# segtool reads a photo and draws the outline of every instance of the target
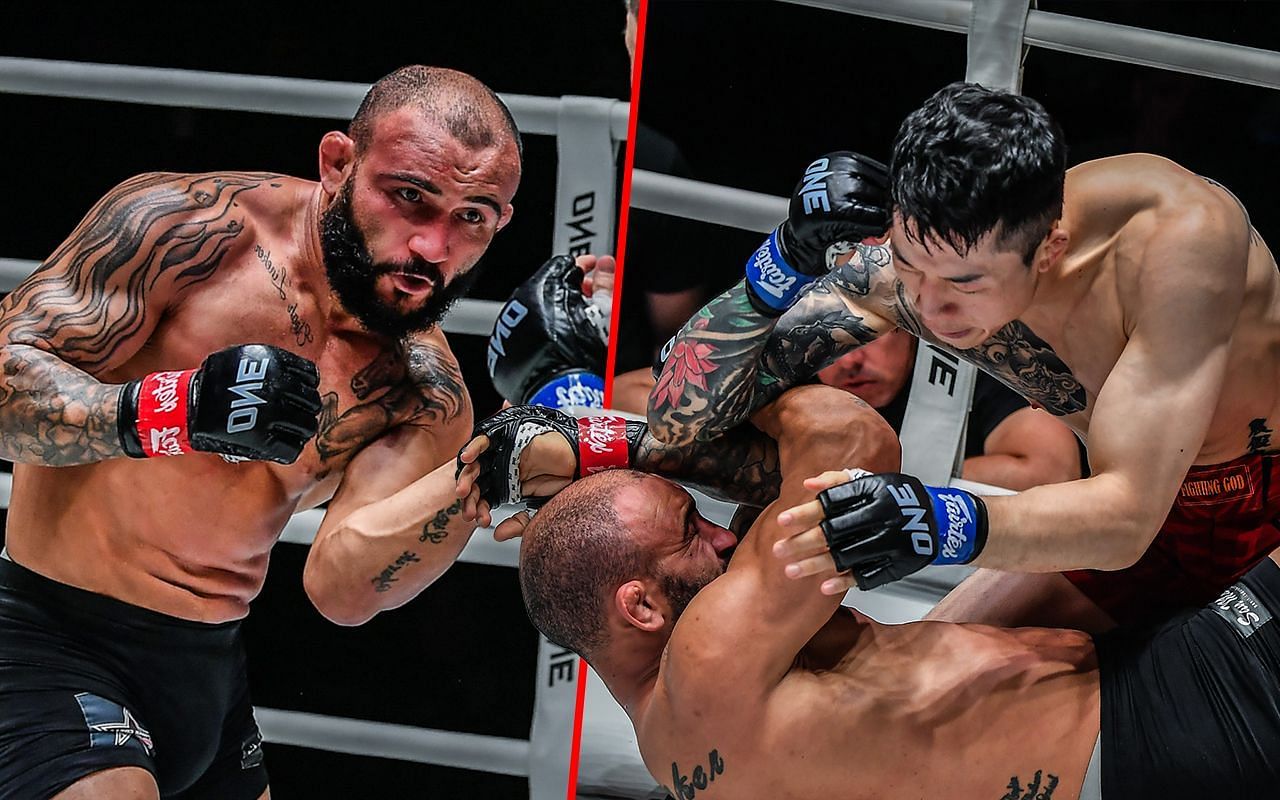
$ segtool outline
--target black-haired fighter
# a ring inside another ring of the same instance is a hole
[[[1041,105],[1027,97],[955,83],[939,91],[904,121],[893,146],[889,192],[865,178],[865,163],[832,159],[825,185],[802,181],[792,204],[789,231],[814,231],[795,252],[823,253],[840,239],[852,258],[815,281],[799,298],[776,297],[771,288],[827,269],[814,255],[780,274],[749,267],[748,281],[711,302],[679,335],[650,401],[651,432],[671,444],[712,439],[843,353],[898,327],[972,362],[1063,420],[1087,441],[1092,477],[987,499],[946,504],[941,487],[918,487],[915,500],[930,512],[928,520],[853,498],[824,536],[821,509],[812,504],[792,516],[797,536],[777,546],[798,577],[830,566],[829,539],[858,562],[842,561],[852,572],[823,584],[830,592],[900,577],[928,563],[971,563],[985,568],[939,607],[940,617],[1005,623],[1065,623],[1097,630],[1210,600],[1280,544],[1280,484],[1273,432],[1280,421],[1280,279],[1274,258],[1238,200],[1224,187],[1159,156],[1131,153],[1067,168],[1063,134]],[[880,208],[883,243],[861,243],[869,227],[860,207]],[[862,480],[853,490],[869,501],[887,493],[894,480]],[[925,531],[936,539],[927,554],[913,548],[912,536]],[[857,204],[842,199],[849,183],[856,185]],[[948,547],[942,537],[965,541]]]

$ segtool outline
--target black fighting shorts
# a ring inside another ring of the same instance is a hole
[[[1102,798],[1159,798],[1163,800],[1218,798],[1268,798],[1280,795],[1280,566],[1267,557],[1206,608],[1182,615],[1144,634],[1118,633],[1098,638],[1101,679]]]
[[[164,798],[253,800],[268,787],[260,734],[252,714],[238,622],[206,624],[178,619],[49,580],[5,558],[0,558],[0,798],[48,798],[85,776],[112,767],[133,766],[151,771]]]

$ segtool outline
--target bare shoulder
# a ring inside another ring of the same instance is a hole
[[[1166,158],[1152,154],[1134,153],[1090,161],[1073,168],[1068,173],[1068,198],[1080,200],[1086,209],[1108,208],[1129,216],[1137,223],[1122,230],[1121,235],[1144,239],[1152,236],[1197,237],[1216,235],[1238,237],[1248,235],[1247,213],[1237,198],[1225,187]],[[1143,212],[1149,212],[1148,218],[1143,220]]]
[[[1205,281],[1244,280],[1252,232],[1246,209],[1228,189],[1161,156],[1137,153],[1090,161],[1074,168],[1068,173],[1067,203],[1079,210],[1074,224],[1086,235],[1112,231],[1120,289],[1141,292],[1143,284],[1152,281],[1168,282],[1168,275],[1174,274],[1190,288]]]
[[[748,704],[756,704],[770,689],[764,678],[768,671],[762,648],[752,647],[743,633],[750,627],[742,617],[761,588],[749,570],[734,570],[731,562],[730,569],[698,593],[679,620],[664,653],[658,683],[672,700],[678,699],[699,714],[711,708],[721,715],[736,719]],[[725,686],[733,686],[733,692],[725,692]]]

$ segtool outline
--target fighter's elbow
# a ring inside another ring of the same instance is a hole
[[[1113,528],[1108,532],[1106,545],[1098,548],[1100,559],[1086,566],[1106,571],[1117,571],[1127,569],[1135,565],[1147,551],[1158,532],[1160,525],[1159,521],[1152,521],[1141,515],[1134,515],[1128,521]]]
[[[303,571],[303,589],[315,609],[329,621],[342,626],[358,626],[370,620],[380,609],[373,605],[361,601],[368,593],[365,587],[351,586],[321,561],[312,557]]]

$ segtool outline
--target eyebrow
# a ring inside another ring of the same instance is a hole
[[[943,279],[954,284],[965,284],[975,282],[984,276],[980,273],[972,273]],[[900,261],[905,265],[914,269],[914,265],[904,257],[893,242],[890,240],[889,245],[894,261]]]
[[[432,182],[409,174],[401,173],[388,173],[389,177],[411,184],[430,194],[438,196],[443,194],[442,190]],[[481,195],[472,195],[464,197],[466,201],[487,206],[500,216],[502,209],[498,202],[492,198]]]

